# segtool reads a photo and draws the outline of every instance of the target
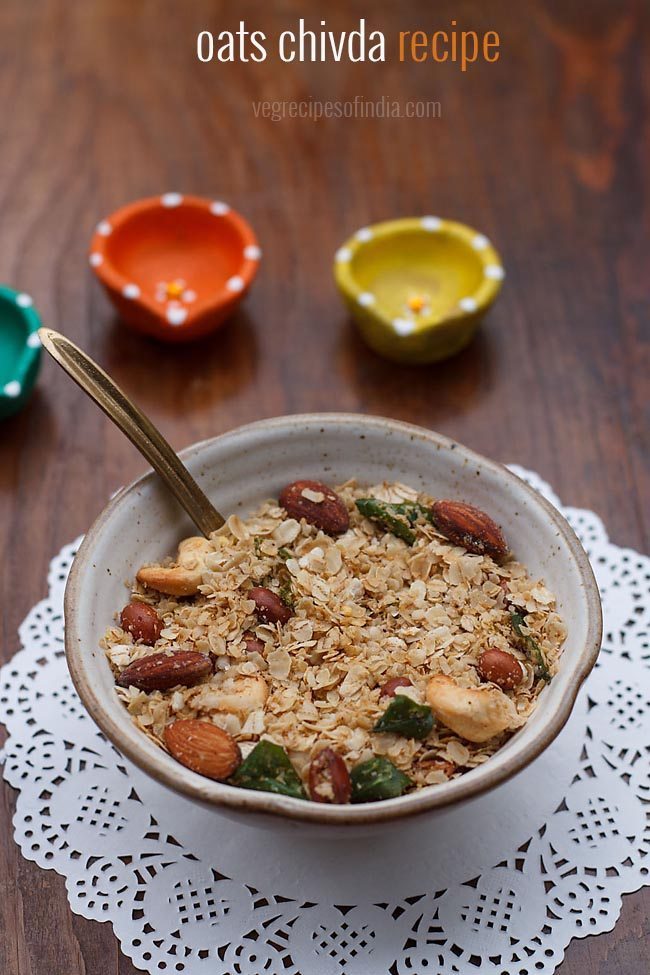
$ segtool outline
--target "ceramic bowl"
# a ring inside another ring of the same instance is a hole
[[[30,296],[0,284],[0,419],[14,414],[23,408],[30,396],[36,380],[40,364],[41,348],[38,332],[41,321]]]
[[[365,341],[381,356],[407,363],[428,363],[454,355],[469,343],[475,333],[481,318],[498,295],[504,275],[502,262],[496,250],[484,235],[461,223],[428,216],[389,221],[362,228],[336,252],[334,270],[336,283]]]
[[[98,642],[127,599],[126,579],[133,578],[141,563],[160,559],[175,551],[178,541],[196,531],[156,476],[149,473],[121,491],[106,507],[86,536],[73,563],[65,597],[66,654],[74,683],[90,715],[119,750],[158,781],[195,800],[253,824],[295,825],[292,820],[352,828],[436,810],[465,801],[493,787],[526,766],[553,740],[567,720],[580,685],[593,666],[600,645],[601,619],[599,596],[589,562],[574,533],[556,509],[507,469],[433,432],[387,419],[349,414],[287,416],[252,424],[184,450],[182,457],[205,491],[224,513],[245,513],[266,498],[275,497],[286,483],[305,476],[336,484],[354,476],[367,484],[395,478],[435,496],[457,498],[480,506],[500,522],[515,554],[535,576],[541,576],[557,596],[559,611],[568,624],[568,635],[558,674],[543,692],[532,718],[489,761],[458,779],[389,801],[357,805],[327,805],[232,787],[200,776],[179,764],[145,737],[132,723],[115,692],[114,678]]]
[[[123,320],[137,330],[169,342],[181,342],[198,338],[218,328],[235,310],[250,287],[258,270],[261,253],[256,237],[246,220],[224,202],[168,192],[162,196],[139,200],[116,211],[98,224],[91,244],[89,262]]]

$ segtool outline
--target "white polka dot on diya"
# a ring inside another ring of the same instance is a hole
[[[401,318],[397,318],[393,320],[393,326],[396,332],[401,336],[406,336],[412,333],[415,329],[415,323],[409,319]]]
[[[230,206],[226,203],[222,201],[213,201],[210,206],[210,211],[215,215],[221,216],[224,215],[230,211]]]
[[[355,235],[356,239],[363,242],[370,240],[373,235],[371,228],[365,227],[357,231]]]
[[[131,300],[136,299],[140,296],[141,292],[139,286],[134,283],[128,283],[122,288],[122,293],[124,297]]]
[[[335,258],[337,262],[342,262],[349,261],[352,255],[351,249],[345,247],[341,247],[336,253]]]
[[[33,349],[41,347],[41,341],[39,336],[37,332],[32,332],[28,335],[26,343],[28,347]]]
[[[187,309],[180,307],[171,307],[167,309],[166,317],[169,323],[174,326],[178,326],[184,323],[187,316]]]
[[[89,258],[89,262],[91,266],[96,267],[100,266],[103,262],[103,255],[99,253],[95,252],[90,254]]]
[[[432,232],[439,230],[442,224],[441,218],[434,216],[429,215],[422,218],[421,223],[422,227],[426,230]]]
[[[191,303],[195,301],[197,297],[197,295],[195,291],[191,289],[186,289],[182,294],[182,300],[187,303]]]
[[[358,303],[364,307],[368,307],[374,304],[376,299],[373,293],[367,292],[363,292],[358,295]]]
[[[183,198],[182,194],[174,192],[170,192],[161,196],[161,203],[164,207],[171,208],[179,206],[182,202]]]
[[[459,302],[459,306],[463,311],[470,312],[476,311],[477,307],[477,303],[475,299],[471,297],[463,297]]]
[[[21,394],[22,390],[21,384],[17,380],[13,380],[4,385],[3,390],[5,395],[11,398],[16,398]]]
[[[23,293],[19,293],[15,299],[16,303],[19,307],[26,308],[33,306],[33,300],[29,294]]]
[[[502,280],[505,276],[504,268],[499,265],[493,265],[487,265],[484,269],[484,273],[485,277],[495,280]]]
[[[478,234],[473,237],[472,242],[472,247],[477,250],[483,250],[489,246],[489,240],[484,234]]]
[[[245,258],[248,260],[258,260],[262,257],[262,252],[260,247],[256,245],[247,245],[244,249],[243,253]]]
[[[238,292],[242,290],[244,286],[244,281],[240,276],[236,275],[229,278],[226,282],[226,288],[233,292]]]
[[[96,230],[100,235],[105,236],[109,236],[112,231],[112,226],[108,221],[104,220],[97,224]]]

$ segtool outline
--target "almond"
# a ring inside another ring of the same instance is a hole
[[[224,780],[231,776],[242,760],[239,747],[235,740],[225,731],[208,721],[193,719],[176,720],[165,728],[164,736],[167,747],[172,756],[183,765],[200,774],[212,779]]]
[[[293,614],[289,606],[284,603],[277,594],[265,587],[254,587],[249,590],[247,595],[255,604],[257,614],[263,622],[286,624]]]
[[[180,651],[173,653],[156,653],[137,659],[126,667],[117,678],[117,684],[122,687],[134,686],[147,693],[158,690],[167,690],[178,685],[189,687],[202,681],[213,673],[212,659],[204,654],[194,651]]]
[[[497,685],[503,690],[511,690],[518,686],[524,678],[525,673],[520,661],[510,653],[497,649],[487,649],[479,657],[477,667],[478,673],[483,680]]]
[[[330,487],[320,482],[309,480],[299,480],[286,486],[280,494],[279,503],[291,517],[299,521],[303,519],[328,535],[340,535],[349,529],[349,514],[345,503]]]
[[[133,601],[123,608],[120,618],[121,625],[124,630],[132,635],[135,641],[140,640],[143,644],[152,645],[158,640],[163,624],[156,611],[153,607],[140,601]]]
[[[310,765],[308,778],[310,799],[317,802],[342,804],[349,803],[352,789],[350,776],[344,761],[339,755],[330,748],[325,748],[314,758]]]
[[[432,512],[435,525],[439,532],[455,545],[461,546],[471,553],[491,556],[496,560],[504,558],[508,552],[508,547],[500,528],[488,515],[474,506],[461,502],[449,500],[441,500],[434,503]]]

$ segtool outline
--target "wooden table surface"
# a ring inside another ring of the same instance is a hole
[[[110,0],[3,0],[0,10],[0,279],[32,294],[47,324],[68,333],[107,368],[178,448],[257,418],[300,411],[346,410],[388,415],[439,430],[495,458],[527,465],[549,480],[566,502],[598,511],[616,543],[647,551],[649,466],[650,168],[650,38],[647,3],[583,0],[529,3],[428,2],[319,4],[285,0],[276,4]],[[121,327],[87,267],[86,246],[97,220],[130,199],[172,189],[224,198],[250,218],[265,250],[260,276],[241,312],[219,334],[195,347],[162,347]],[[381,218],[432,212],[469,222],[490,236],[501,250],[508,274],[502,296],[473,345],[451,361],[433,367],[399,368],[374,356],[357,339],[334,289],[331,272],[333,250],[354,229]],[[1,657],[8,659],[17,647],[17,625],[43,594],[49,560],[60,547],[88,527],[112,491],[144,469],[137,453],[51,362],[45,362],[36,395],[25,412],[0,426]],[[499,62],[462,72],[447,65],[375,65],[199,64],[194,54],[197,30],[235,28],[240,18],[273,36],[303,15],[342,30],[363,16],[393,39],[399,29],[435,29],[455,17],[460,26],[500,30],[502,54]],[[5,786],[0,807],[0,971],[5,975],[131,975],[110,928],[71,915],[61,879],[22,860],[11,838],[12,791]],[[649,892],[628,896],[614,932],[570,945],[561,975],[646,975]],[[251,103],[261,99],[351,99],[355,97],[440,100],[440,120],[273,121],[255,117]]]

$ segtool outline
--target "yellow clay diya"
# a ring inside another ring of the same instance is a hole
[[[336,283],[365,341],[379,354],[393,360],[409,363],[433,362],[454,355],[470,342],[482,317],[498,295],[505,274],[500,256],[487,237],[466,225],[432,216],[405,218],[380,223],[360,229],[336,252],[334,270]]]

